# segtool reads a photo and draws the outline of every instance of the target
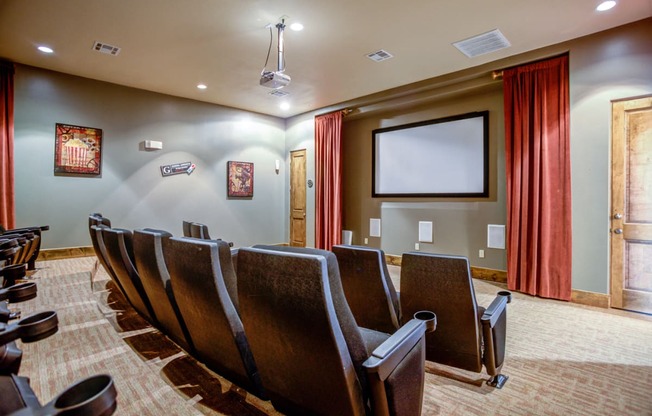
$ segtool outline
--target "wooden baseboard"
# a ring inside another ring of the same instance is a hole
[[[606,294],[580,290],[572,289],[571,294],[571,302],[589,306],[604,308],[610,308],[610,295]]]
[[[607,294],[585,291],[573,289],[571,293],[571,302],[584,305],[605,308],[610,308],[610,296]],[[507,272],[503,270],[498,270],[471,266],[471,273],[473,278],[500,283],[507,283]],[[386,255],[387,264],[398,266],[401,266],[401,256],[391,255]]]
[[[94,250],[92,246],[86,247],[77,247],[54,249],[43,249],[39,251],[39,255],[36,261],[43,261],[73,258],[95,256]]]
[[[506,271],[479,267],[471,266],[471,273],[473,278],[501,283],[507,283],[507,275]],[[401,266],[401,256],[393,255],[385,255],[387,264],[397,266]]]

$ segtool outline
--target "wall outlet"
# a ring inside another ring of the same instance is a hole
[[[415,250],[418,250],[416,251],[420,250],[420,245],[419,243],[415,243],[415,247],[414,245]]]
[[[366,236],[364,239],[364,244],[367,245],[368,245],[368,239]]]
[[[482,249],[480,249],[479,252],[479,258],[485,258],[485,251]]]

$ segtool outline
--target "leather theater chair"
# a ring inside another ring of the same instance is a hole
[[[199,223],[193,222],[190,225],[190,236],[194,238],[209,240],[211,239],[210,236],[207,225]]]
[[[487,309],[477,305],[468,259],[464,257],[440,255],[420,252],[403,253],[401,271],[401,303],[403,312],[407,314],[426,309],[435,312],[438,318],[437,332],[426,335],[426,360],[479,373],[481,373],[483,364],[490,378],[486,383],[501,389],[508,377],[499,373],[505,358],[506,320],[506,306],[511,300],[511,292],[501,290]]]
[[[337,245],[332,247],[332,252],[336,255],[345,296],[358,325],[366,328],[388,333],[393,333],[399,328],[401,320],[401,312],[399,298],[391,279],[386,263],[384,252],[379,249],[348,245]]]
[[[251,353],[245,332],[222,271],[221,261],[227,258],[230,262],[231,255],[228,243],[220,240],[203,240],[192,238],[178,238],[172,237],[163,241],[163,252],[176,300],[194,345],[198,359],[210,368],[237,385],[258,396],[264,398],[264,392],[261,385],[253,355]]]
[[[111,221],[107,218],[98,213],[94,213],[89,216],[89,232],[92,244],[96,257],[111,279],[116,285],[125,298],[126,300],[127,298],[120,282],[117,278],[110,264],[106,252],[106,248],[102,237],[98,237],[98,228],[111,228]]]
[[[165,231],[150,229],[134,230],[133,239],[134,262],[144,288],[162,330],[174,341],[188,352],[194,353],[194,348],[187,328],[177,304],[163,255],[163,241],[169,239],[173,235]]]
[[[124,290],[127,299],[140,315],[153,325],[158,327],[158,322],[150,301],[144,288],[140,277],[133,263],[134,255],[133,251],[132,232],[124,229],[100,227],[96,227],[98,242],[102,240],[104,244],[108,261],[117,279]]]
[[[316,414],[335,415],[420,415],[424,383],[425,331],[434,329],[435,315],[423,311],[429,320],[412,319],[392,335],[358,327],[346,301],[340,281],[337,261],[333,253],[322,250],[272,246],[258,246],[251,248],[241,248],[238,255],[238,292],[243,323],[268,396],[277,410],[290,415]]]
[[[182,232],[184,237],[192,237],[191,230],[191,226],[192,222],[184,220],[182,222]]]
[[[30,254],[25,256],[22,263],[27,263],[27,270],[35,270],[35,263],[40,251],[41,241],[41,232],[49,230],[49,225],[44,226],[35,226],[18,228],[7,230],[0,226],[0,239],[11,234],[17,234],[30,233],[34,235],[34,240],[30,249]]]

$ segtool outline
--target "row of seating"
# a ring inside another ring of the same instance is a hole
[[[14,322],[10,321],[20,318],[20,311],[11,310],[9,305],[34,299],[37,295],[37,287],[35,282],[21,282],[26,276],[28,265],[17,260],[29,262],[34,251],[34,232],[23,229],[0,235],[0,275],[1,279],[0,300],[0,416],[7,415],[21,416],[34,415],[72,415],[87,416],[112,415],[117,405],[116,398],[117,394],[111,377],[107,375],[99,375],[82,380],[69,387],[45,405],[41,405],[37,397],[29,384],[29,379],[18,375],[23,354],[15,342],[20,339],[24,343],[36,342],[54,335],[58,330],[58,317],[56,311],[45,311],[36,313]]]
[[[435,315],[424,311],[392,334],[359,327],[348,305],[342,287],[337,260],[331,251],[270,246],[256,246],[232,251],[225,241],[187,237],[176,238],[164,231],[147,229],[131,231],[110,228],[110,221],[98,214],[89,215],[89,231],[99,260],[128,300],[145,318],[213,370],[261,398],[269,398],[277,409],[288,414],[327,414],[350,415],[376,414],[420,415],[424,381],[425,332],[434,330]]]
[[[500,290],[488,308],[484,308],[477,303],[468,259],[464,257],[420,252],[402,254],[400,281],[400,299],[389,275],[384,252],[379,249],[357,246],[338,245],[331,248],[338,260],[344,289],[349,304],[358,323],[362,326],[391,333],[398,328],[403,316],[409,317],[421,310],[432,310],[438,315],[438,330],[428,334],[426,344],[426,360],[479,373],[485,368],[490,378],[486,383],[501,389],[509,377],[500,373],[505,358],[506,324],[506,306],[511,300],[511,292]]]

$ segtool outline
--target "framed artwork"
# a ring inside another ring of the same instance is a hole
[[[101,176],[102,129],[56,123],[55,134],[55,153],[54,174],[64,174],[90,176]]]
[[[253,197],[254,171],[254,164],[250,162],[227,161],[227,197]]]

